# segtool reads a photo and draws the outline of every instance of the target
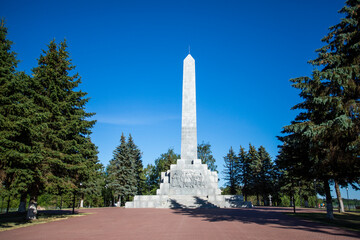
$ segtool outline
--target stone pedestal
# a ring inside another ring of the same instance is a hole
[[[125,208],[214,208],[218,207],[223,208],[229,208],[250,207],[252,206],[250,202],[244,202],[242,196],[232,195],[221,195],[221,191],[218,187],[218,179],[217,172],[213,172],[208,169],[206,164],[202,164],[200,159],[193,160],[191,164],[187,164],[186,161],[179,159],[176,164],[171,165],[170,170],[161,173],[161,179],[160,188],[156,191],[157,195],[137,195],[132,202],[126,202]]]
[[[157,195],[185,195],[204,196],[220,194],[220,190],[218,187],[218,179],[217,172],[212,172],[208,169],[206,164],[202,164],[200,159],[193,160],[193,164],[186,164],[184,160],[179,159],[176,164],[170,165],[170,170],[162,174],[160,187],[157,191]]]

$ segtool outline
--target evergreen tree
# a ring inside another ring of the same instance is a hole
[[[62,42],[58,45],[53,41],[51,41],[47,51],[43,51],[44,55],[41,55],[38,61],[38,67],[33,69],[33,77],[29,82],[29,92],[32,102],[35,106],[32,110],[32,121],[37,124],[30,127],[31,141],[34,150],[26,163],[27,169],[32,172],[28,174],[27,188],[32,204],[36,203],[37,196],[45,189],[51,192],[60,192],[73,191],[75,194],[79,187],[80,183],[88,179],[98,162],[96,146],[90,140],[91,129],[95,122],[86,120],[95,114],[85,112],[85,105],[88,100],[85,92],[74,90],[80,85],[80,79],[78,73],[71,75],[75,67],[72,65],[67,48],[66,41]]]
[[[11,50],[12,42],[7,39],[7,29],[3,18],[0,23],[0,39],[1,43],[0,48],[0,152],[1,150],[0,159],[0,174],[2,186],[4,186],[6,190],[10,190],[10,188],[13,183],[15,173],[11,163],[17,155],[22,155],[18,148],[13,147],[17,142],[17,134],[16,132],[18,129],[16,124],[18,120],[17,113],[13,114],[14,110],[16,110],[18,104],[16,104],[21,98],[21,90],[23,86],[19,85],[20,81],[16,77],[16,68],[19,61],[16,58],[16,53]],[[11,190],[16,190],[12,186]]]
[[[230,187],[229,188],[231,196],[236,194],[238,189],[238,184],[237,186],[239,176],[238,171],[238,166],[239,162],[237,157],[235,153],[231,147],[228,153],[224,158],[224,169],[223,174],[224,172],[224,178],[226,182],[225,184]]]
[[[114,195],[118,197],[119,201],[121,200],[122,205],[126,200],[128,200],[130,196],[135,195],[137,191],[136,171],[135,164],[135,159],[130,156],[130,150],[127,143],[124,135],[122,134],[120,141],[120,145],[114,150],[113,155],[113,159],[111,160],[107,170],[108,174],[108,181],[109,181],[108,185],[113,191]]]
[[[259,154],[255,147],[253,145],[249,144],[249,148],[247,156],[249,162],[252,175],[250,176],[249,183],[250,192],[251,192],[256,195],[257,199],[257,205],[260,205],[260,200],[259,196],[261,193],[261,174],[260,176],[262,164],[261,161]]]
[[[252,174],[251,164],[250,163],[248,155],[244,148],[240,145],[240,151],[238,155],[238,162],[239,160],[238,168],[237,170],[239,174],[238,183],[242,188],[242,193],[244,196],[246,202],[248,199],[248,197],[251,193]]]
[[[215,160],[212,154],[211,147],[212,146],[208,143],[201,142],[203,143],[199,144],[198,143],[197,154],[199,159],[201,159],[202,163],[203,164],[207,164],[209,169],[212,171],[216,171],[217,166],[215,164]]]
[[[99,198],[102,194],[103,189],[105,186],[105,178],[106,178],[104,170],[102,164],[96,164],[95,166],[94,164],[95,169],[92,172],[92,173],[86,181],[81,182],[81,184],[79,188],[78,193],[80,196],[80,207],[84,207],[84,203],[87,203],[87,205],[94,206],[99,206],[104,205],[104,202]]]
[[[137,190],[136,194],[139,195],[141,195],[145,190],[145,176],[143,172],[142,155],[141,151],[138,148],[135,144],[131,135],[131,133],[129,136],[127,145],[129,149],[129,153],[131,158],[132,158],[135,163],[135,167],[136,183]]]
[[[340,10],[345,16],[340,23],[330,28],[329,34],[321,40],[327,45],[317,50],[318,58],[309,62],[315,66],[320,66],[321,70],[314,70],[311,78],[303,77],[291,80],[294,87],[301,90],[300,96],[305,100],[292,108],[303,110],[289,126],[284,127],[285,137],[280,139],[284,142],[283,147],[288,153],[292,151],[296,154],[300,152],[296,146],[296,141],[301,143],[308,155],[304,162],[290,162],[291,156],[287,158],[290,165],[295,165],[309,178],[323,180],[327,203],[327,210],[328,218],[333,219],[332,204],[329,181],[334,180],[341,184],[358,182],[360,177],[360,163],[358,159],[360,151],[359,121],[360,107],[358,99],[360,98],[359,78],[360,72],[359,23],[360,9],[360,0],[348,0],[345,7]]]
[[[3,19],[0,24],[0,37],[1,41],[0,50],[0,152],[0,174],[3,185],[9,191],[9,196],[20,195],[21,199],[19,209],[21,211],[25,211],[27,193],[29,182],[35,181],[33,176],[35,172],[39,172],[38,166],[35,169],[30,167],[31,162],[38,158],[40,146],[38,139],[39,134],[45,126],[40,119],[47,117],[41,113],[33,102],[30,87],[30,77],[23,72],[17,73],[15,69],[17,65],[16,54],[10,50],[12,42],[6,39],[7,34],[7,30]],[[35,179],[41,183],[39,178]]]
[[[88,99],[84,98],[86,93],[73,90],[79,86],[80,80],[77,74],[73,75],[69,74],[76,68],[71,64],[65,41],[58,46],[52,40],[48,51],[44,51],[45,56],[40,56],[39,66],[33,69],[35,77],[31,78],[24,73],[15,73],[16,62],[15,53],[10,51],[11,42],[6,39],[7,30],[2,20],[0,31],[1,44],[0,49],[1,60],[0,77],[0,112],[1,116],[0,123],[1,174],[4,185],[20,196],[20,205],[25,206],[24,202],[28,194],[30,194],[32,205],[36,204],[36,198],[43,190],[54,191],[59,189],[76,189],[80,183],[88,178],[98,161],[96,148],[89,138],[91,128],[96,121],[87,121],[86,118],[94,114],[84,112],[85,106]]]
[[[259,175],[259,181],[258,183],[259,187],[259,191],[261,194],[263,199],[264,205],[268,205],[267,199],[268,199],[270,194],[272,194],[273,190],[275,176],[274,178],[274,168],[273,163],[269,154],[263,146],[259,146],[261,147],[258,150],[258,152],[261,164]]]

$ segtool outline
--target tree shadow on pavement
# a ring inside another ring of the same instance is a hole
[[[300,230],[328,234],[332,236],[342,236],[360,238],[360,232],[352,231],[326,225],[326,224],[314,222],[286,215],[283,213],[290,212],[290,209],[278,208],[260,208],[227,209],[225,208],[209,208],[211,209],[203,208],[194,209],[180,208],[174,209],[174,214],[180,214],[192,217],[201,218],[205,221],[213,222],[226,221],[236,221],[245,224],[249,224],[270,225],[275,228]]]
[[[194,202],[193,200],[194,206],[194,207],[199,208],[217,208],[219,207],[199,197],[194,196]],[[173,209],[190,209],[185,205],[181,204],[180,202],[176,201],[176,199],[170,199],[170,208]],[[195,208],[190,208],[193,209]]]

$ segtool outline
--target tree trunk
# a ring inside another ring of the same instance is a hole
[[[309,206],[308,196],[306,195],[305,194],[303,198],[304,204],[304,205],[307,209]]]
[[[324,183],[324,188],[326,196],[326,204],[327,218],[331,220],[333,220],[334,219],[333,212],[332,198],[331,195],[330,188],[328,180],[325,180]]]
[[[295,199],[295,195],[292,195],[293,209],[293,213],[296,214],[296,210]]]
[[[21,193],[19,206],[18,208],[18,212],[26,212],[26,203],[27,193]]]
[[[315,195],[316,199],[315,197],[315,208],[319,208],[318,199],[317,194],[317,190],[316,186],[317,188],[317,183],[315,179],[314,182]]]
[[[260,206],[259,195],[257,192],[257,205]]]
[[[118,198],[118,202],[116,204],[117,207],[120,207],[121,205],[121,197],[119,194]]]
[[[26,219],[29,220],[33,220],[37,219],[37,196],[30,196],[29,206],[28,209]]]
[[[72,214],[76,213],[75,212],[75,208],[76,194],[74,190],[73,197],[73,201],[72,206],[73,204],[72,209]]]
[[[84,193],[81,194],[80,203],[80,208],[83,208],[84,206]]]
[[[10,205],[10,199],[11,199],[9,194],[7,205],[6,213],[10,212],[9,211]]]
[[[338,183],[339,182],[335,181],[335,187],[338,203],[339,207],[339,211],[340,213],[344,213],[345,212],[344,207],[343,201],[341,195]]]

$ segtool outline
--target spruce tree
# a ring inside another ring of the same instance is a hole
[[[344,185],[360,181],[360,163],[358,159],[360,151],[359,121],[360,109],[359,101],[360,95],[359,81],[360,71],[360,52],[359,43],[360,35],[359,30],[360,0],[348,0],[345,6],[339,12],[346,15],[340,23],[330,28],[329,34],[321,40],[326,44],[317,51],[318,57],[309,63],[320,68],[313,71],[312,77],[302,77],[291,80],[294,87],[301,90],[300,96],[305,100],[292,108],[303,110],[290,125],[285,127],[283,133],[288,134],[280,139],[284,142],[282,153],[286,155],[288,166],[294,165],[293,170],[309,179],[317,179],[323,181],[327,202],[327,212],[328,218],[333,219],[331,195],[329,181],[333,180]],[[295,157],[297,161],[292,161],[292,153],[306,155],[307,159]],[[296,146],[300,144],[304,148],[305,153]]]
[[[20,202],[19,211],[24,211],[27,194],[30,182],[37,181],[41,182],[39,178],[34,179],[34,173],[39,171],[38,167],[35,169],[30,167],[31,162],[38,158],[40,146],[39,142],[37,142],[37,138],[44,126],[41,119],[45,117],[41,112],[38,112],[37,106],[33,103],[30,85],[31,78],[23,72],[16,72],[16,68],[17,64],[16,55],[11,49],[12,42],[6,39],[7,34],[7,30],[3,19],[0,24],[0,37],[1,41],[0,50],[0,153],[0,174],[3,185],[9,191],[11,191],[10,195],[15,195],[20,196]]]
[[[245,198],[246,202],[248,197],[251,193],[252,173],[252,171],[248,155],[245,149],[241,146],[240,145],[240,150],[238,155],[238,159],[239,163],[237,167],[238,168],[237,170],[239,174],[238,183],[241,188],[242,193]]]
[[[226,182],[225,184],[229,187],[230,192],[231,196],[237,194],[238,186],[237,184],[238,182],[239,175],[237,169],[238,171],[238,166],[239,162],[237,157],[234,151],[233,150],[231,146],[228,153],[224,158],[224,168],[223,172],[224,174],[224,178]]]
[[[84,97],[88,94],[77,89],[81,82],[78,74],[74,72],[75,67],[72,63],[68,53],[66,41],[56,44],[55,41],[51,41],[47,51],[43,51],[43,53],[38,60],[38,66],[33,69],[33,77],[30,83],[31,96],[32,100],[37,107],[37,113],[43,116],[40,120],[45,126],[38,133],[35,140],[40,143],[38,154],[30,164],[30,168],[34,170],[34,176],[39,179],[31,182],[28,190],[32,200],[34,201],[44,188],[53,193],[59,193],[70,191],[75,195],[81,183],[85,181],[89,178],[98,162],[97,155],[97,149],[90,139],[91,129],[96,121],[86,119],[95,114],[85,112],[85,105],[89,99]]]
[[[135,169],[136,187],[137,189],[136,194],[139,195],[143,194],[143,191],[144,193],[146,187],[145,184],[145,176],[143,170],[142,158],[142,154],[141,152],[135,144],[131,135],[131,133],[129,136],[127,145],[129,149],[129,153],[135,164]]]
[[[1,41],[0,50],[0,153],[0,174],[2,186],[4,186],[6,190],[10,190],[13,180],[15,174],[12,168],[11,163],[17,154],[16,153],[12,154],[11,151],[15,148],[13,147],[16,143],[16,139],[17,132],[16,123],[18,119],[17,114],[13,114],[13,109],[16,108],[17,103],[21,97],[21,93],[20,91],[23,86],[18,86],[19,81],[16,77],[16,68],[19,61],[16,58],[16,53],[11,49],[12,41],[8,40],[7,37],[8,31],[5,25],[5,21],[3,18],[0,23],[0,43]]]
[[[136,194],[137,190],[136,172],[135,163],[135,159],[130,156],[130,151],[124,135],[123,133],[120,140],[120,145],[114,150],[113,154],[113,158],[110,162],[108,169],[108,181],[109,181],[108,185],[113,191],[114,195],[118,197],[119,201],[122,200],[121,204],[131,196]]]
[[[263,146],[259,146],[258,152],[261,164],[259,175],[259,181],[258,183],[260,191],[259,191],[262,196],[264,204],[265,206],[268,200],[264,200],[269,198],[269,195],[274,191],[272,191],[274,179],[274,168],[273,163],[269,154]]]
[[[105,178],[106,178],[104,170],[102,164],[99,163],[92,166],[94,168],[91,172],[91,174],[87,180],[81,182],[81,184],[79,188],[78,193],[80,197],[80,207],[83,207],[85,201],[92,206],[95,204],[100,205],[96,200],[97,199],[102,195],[103,188],[105,187]],[[100,201],[101,205],[104,205],[103,201]]]
[[[257,150],[253,145],[249,144],[249,148],[247,156],[250,166],[251,171],[251,175],[249,181],[250,185],[249,183],[250,192],[254,193],[256,195],[257,199],[257,205],[260,205],[260,200],[259,196],[261,193],[261,183],[260,185],[261,178],[260,174],[261,170],[261,160],[259,154]]]

